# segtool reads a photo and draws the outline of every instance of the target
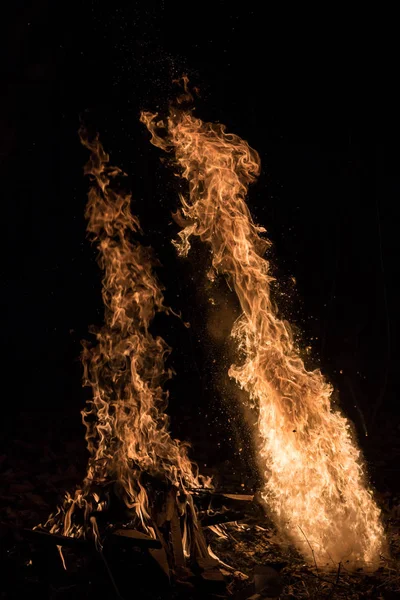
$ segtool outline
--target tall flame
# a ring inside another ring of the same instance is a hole
[[[114,490],[132,512],[145,531],[155,536],[144,476],[156,477],[180,489],[199,486],[199,481],[194,468],[187,455],[185,446],[170,436],[165,411],[167,395],[161,387],[170,374],[165,367],[165,360],[171,350],[164,340],[151,334],[149,326],[157,311],[165,311],[162,290],[153,272],[154,259],[149,249],[132,240],[132,234],[140,232],[139,220],[131,213],[131,195],[118,189],[118,179],[125,174],[119,169],[109,165],[109,159],[98,139],[90,141],[85,131],[80,131],[81,141],[92,153],[84,171],[92,180],[85,216],[88,220],[87,230],[99,249],[99,263],[104,272],[102,294],[105,307],[105,325],[96,332],[97,345],[91,347],[86,343],[83,351],[84,383],[92,388],[92,398],[82,413],[90,459],[87,474],[81,489],[77,490],[74,497],[68,496],[60,512],[47,522],[52,532],[59,531],[68,536],[84,535],[85,529],[81,519],[75,519],[76,508],[84,509],[87,521],[94,510],[104,510],[105,494],[98,491],[114,482]]]
[[[264,481],[262,495],[281,531],[286,532],[305,556],[322,564],[340,562],[376,564],[384,545],[384,537],[379,510],[366,483],[360,452],[352,438],[349,421],[331,406],[332,389],[319,370],[310,371],[306,369],[287,323],[278,318],[271,299],[271,277],[268,263],[262,256],[269,243],[259,235],[266,230],[255,225],[245,201],[248,185],[254,181],[260,170],[260,160],[257,152],[238,136],[228,133],[223,125],[202,122],[180,106],[172,109],[166,122],[157,120],[157,115],[144,111],[140,117],[151,133],[153,144],[167,151],[173,151],[181,176],[188,181],[189,192],[187,197],[181,196],[181,217],[184,227],[175,243],[180,255],[186,256],[190,248],[190,237],[197,236],[211,247],[212,259],[211,280],[217,272],[227,277],[238,297],[243,312],[233,326],[232,335],[239,351],[240,363],[230,366],[229,374],[247,394],[249,405],[256,409],[258,417],[259,462]]]

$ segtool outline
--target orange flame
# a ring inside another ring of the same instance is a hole
[[[218,272],[227,277],[238,297],[243,312],[234,325],[232,333],[239,352],[240,364],[231,365],[229,373],[248,394],[248,403],[258,411],[259,464],[264,480],[262,497],[269,507],[280,530],[288,535],[305,556],[320,563],[348,561],[352,565],[362,562],[376,565],[385,544],[380,512],[366,483],[360,452],[352,438],[349,421],[331,407],[332,389],[319,370],[307,371],[288,325],[278,318],[271,300],[269,265],[262,255],[270,243],[259,236],[266,230],[255,225],[245,201],[248,185],[254,181],[260,170],[260,160],[257,152],[238,136],[228,133],[223,125],[206,123],[181,108],[171,110],[166,122],[157,121],[157,114],[142,112],[141,121],[149,128],[153,145],[175,153],[175,160],[181,175],[189,183],[188,197],[181,196],[181,216],[185,226],[174,243],[180,255],[186,256],[190,248],[190,237],[197,236],[209,245],[212,253],[211,280]]]
[[[80,131],[81,141],[92,153],[84,171],[92,180],[86,209],[87,229],[99,250],[99,263],[104,272],[102,294],[105,307],[105,325],[96,332],[97,344],[93,348],[85,343],[83,352],[84,384],[92,388],[92,398],[82,413],[90,459],[87,474],[82,486],[73,497],[67,494],[65,504],[46,524],[52,532],[60,531],[67,536],[85,536],[85,526],[74,517],[77,508],[84,510],[86,525],[93,510],[105,510],[107,503],[105,492],[107,483],[113,482],[115,491],[145,531],[155,537],[147,490],[141,478],[144,473],[182,489],[201,486],[194,466],[188,458],[185,445],[171,438],[168,429],[168,418],[164,412],[167,402],[167,394],[161,387],[170,374],[165,367],[165,360],[171,350],[161,337],[153,337],[148,328],[157,311],[165,311],[162,290],[153,272],[154,260],[150,249],[132,241],[132,234],[140,232],[139,220],[131,214],[131,195],[117,189],[112,182],[124,175],[119,168],[109,166],[109,159],[98,139],[90,141],[84,131]],[[97,541],[99,536],[96,523],[92,518],[91,529]],[[103,486],[103,494],[95,492]]]

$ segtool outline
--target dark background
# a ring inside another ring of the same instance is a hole
[[[172,432],[194,442],[193,456],[206,463],[237,456],[244,434],[238,421],[237,409],[226,404],[231,390],[225,376],[224,345],[218,339],[215,314],[209,314],[199,264],[208,258],[199,245],[187,261],[178,260],[169,240],[178,231],[169,214],[177,205],[175,177],[159,162],[160,152],[149,144],[147,132],[139,122],[140,109],[165,111],[176,90],[171,81],[185,72],[200,90],[196,114],[204,120],[221,121],[256,148],[262,159],[262,174],[249,193],[249,207],[257,223],[266,227],[274,248],[269,256],[278,281],[275,294],[282,312],[302,333],[303,345],[312,347],[311,355],[340,393],[341,405],[354,422],[360,441],[372,465],[385,462],[389,479],[396,472],[390,464],[393,441],[398,435],[398,274],[399,160],[394,58],[397,52],[387,23],[371,27],[362,14],[351,20],[348,14],[276,14],[251,2],[236,7],[224,1],[194,5],[189,3],[81,2],[81,6],[37,1],[20,5],[4,19],[0,141],[3,208],[2,312],[3,318],[3,426],[8,438],[23,435],[33,441],[50,430],[84,441],[79,415],[87,393],[81,389],[80,343],[92,323],[101,323],[100,275],[95,252],[86,238],[84,212],[88,182],[82,174],[87,155],[77,137],[80,117],[99,135],[113,162],[128,173],[136,211],[145,231],[143,242],[153,246],[162,265],[157,273],[166,287],[167,302],[193,325],[187,330],[178,319],[160,320],[154,326],[174,348],[170,363],[178,374],[170,384]],[[226,332],[236,312],[234,302],[220,281],[216,293]]]

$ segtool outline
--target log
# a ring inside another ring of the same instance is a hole
[[[244,512],[230,511],[226,511],[213,515],[199,515],[199,520],[202,527],[207,527],[211,525],[215,525],[227,523],[241,520],[245,519],[246,516]]]
[[[136,546],[141,548],[158,549],[162,548],[161,542],[136,530],[130,529],[120,529],[115,531],[110,535],[108,539],[113,542],[116,541],[119,545],[121,542],[131,547]]]
[[[84,548],[88,546],[88,541],[80,538],[74,538],[46,532],[24,528],[12,528],[16,541],[26,541],[45,545],[66,547],[76,549]]]
[[[180,525],[180,521],[177,510],[176,504],[175,503],[173,513],[170,522],[170,529],[172,549],[173,551],[175,568],[179,569],[185,567],[185,560],[183,548],[182,543],[182,537]]]
[[[53,534],[38,530],[34,530],[23,528],[9,527],[17,541],[26,541],[40,544],[66,547],[74,549],[94,548],[94,542],[91,540],[85,540],[81,538],[76,538],[64,536],[57,534]],[[130,547],[136,547],[148,549],[158,549],[162,547],[160,541],[133,530],[125,529],[121,529],[111,533],[106,539],[104,543],[115,542],[119,545],[127,545]]]
[[[203,511],[212,508],[215,510],[224,507],[234,509],[243,509],[245,505],[255,502],[255,496],[246,494],[235,494],[215,493],[204,490],[195,490],[192,494],[193,500],[198,510]]]

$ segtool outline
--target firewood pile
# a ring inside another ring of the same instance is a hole
[[[160,494],[154,519],[158,528],[158,539],[153,539],[129,527],[128,518],[121,506],[114,502],[108,513],[94,515],[102,533],[102,550],[97,549],[93,540],[82,540],[53,535],[32,528],[44,521],[67,489],[71,490],[82,478],[86,460],[84,442],[69,431],[65,419],[61,425],[53,421],[53,428],[31,416],[22,421],[20,439],[4,436],[5,445],[0,454],[0,555],[1,575],[0,598],[22,598],[33,594],[43,599],[86,598],[195,599],[199,598],[245,600],[276,598],[283,600],[360,599],[393,600],[400,597],[399,557],[400,553],[400,517],[396,493],[384,489],[379,501],[384,505],[391,546],[391,560],[383,561],[381,568],[375,573],[347,571],[346,564],[339,565],[336,572],[324,573],[305,563],[292,547],[279,537],[251,491],[239,489],[231,493],[192,490],[191,500],[197,516],[197,527],[191,526],[193,560],[187,561],[182,544],[180,506],[188,500],[169,493]],[[222,481],[228,479],[228,473],[222,474]],[[62,548],[62,560],[57,546]]]
[[[132,596],[131,587],[134,580],[135,592],[142,598],[224,598],[233,595],[228,588],[229,580],[236,577],[245,584],[236,596],[238,600],[250,598],[254,599],[266,596],[254,595],[257,589],[262,590],[268,586],[271,575],[275,576],[274,587],[274,598],[281,590],[278,574],[269,567],[267,574],[262,573],[252,582],[243,574],[221,568],[222,562],[210,553],[203,528],[217,528],[221,525],[259,512],[259,508],[253,503],[253,495],[217,494],[204,490],[194,490],[183,499],[172,487],[165,493],[158,492],[158,500],[153,507],[153,521],[157,535],[156,540],[124,523],[128,513],[116,496],[111,501],[112,510],[90,516],[90,520],[96,519],[102,542],[92,539],[73,538],[51,533],[39,528],[29,528],[3,523],[1,534],[6,551],[23,556],[23,567],[31,571],[31,578],[41,579],[47,571],[50,589],[53,584],[49,581],[68,581],[68,585],[61,585],[58,592],[67,593],[73,589],[76,595],[80,586],[91,585],[90,577],[96,578],[96,586],[107,590],[107,597],[128,598]]]

